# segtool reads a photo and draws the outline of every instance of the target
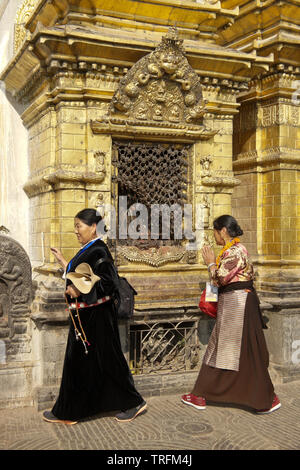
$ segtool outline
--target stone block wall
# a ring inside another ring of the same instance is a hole
[[[240,185],[234,189],[232,201],[232,214],[238,221],[244,233],[242,240],[251,255],[257,255],[257,176],[253,173],[241,174],[237,171],[235,175],[240,181]]]

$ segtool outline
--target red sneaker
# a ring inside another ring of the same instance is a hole
[[[192,394],[186,394],[181,397],[181,401],[186,404],[194,407],[197,409],[205,409],[206,407],[206,402],[204,398],[202,397],[198,397]]]
[[[266,410],[257,410],[256,413],[259,414],[268,414],[280,408],[281,406],[281,404],[277,395],[274,395],[274,397],[272,405],[270,409]]]

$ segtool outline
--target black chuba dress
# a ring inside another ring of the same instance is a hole
[[[64,362],[60,391],[52,412],[58,419],[67,420],[78,420],[93,416],[97,413],[118,410],[126,410],[140,405],[144,400],[135,388],[131,373],[121,348],[116,312],[113,300],[109,300],[99,305],[80,309],[79,313],[80,321],[88,342],[87,355],[82,341],[76,339],[74,324],[70,318],[70,326]],[[84,246],[70,262],[67,268],[67,272],[73,272],[80,263],[89,263],[94,273],[101,277],[88,294],[82,294],[77,301],[92,304],[97,300],[113,294],[117,285],[117,275],[111,262],[104,261],[97,265],[97,261],[104,258],[113,259],[105,243],[98,239]],[[76,310],[72,310],[73,317],[80,332],[79,320],[76,316]],[[75,302],[68,297],[69,303]],[[72,283],[68,279],[67,284]]]

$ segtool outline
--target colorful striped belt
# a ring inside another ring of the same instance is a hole
[[[77,308],[79,309],[83,308],[87,308],[99,305],[111,299],[111,297],[110,296],[106,296],[102,298],[97,300],[97,302],[92,304],[88,304],[84,302],[78,302],[77,304]],[[77,309],[76,308],[76,303],[71,303],[69,306],[69,310]]]

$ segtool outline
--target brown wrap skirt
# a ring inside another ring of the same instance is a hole
[[[200,371],[192,392],[195,396],[201,396],[209,401],[242,405],[257,409],[267,409],[271,407],[274,396],[274,388],[268,372],[269,360],[269,355],[263,330],[265,327],[259,305],[259,301],[252,281],[231,283],[219,289],[218,313],[216,323],[209,341]]]

